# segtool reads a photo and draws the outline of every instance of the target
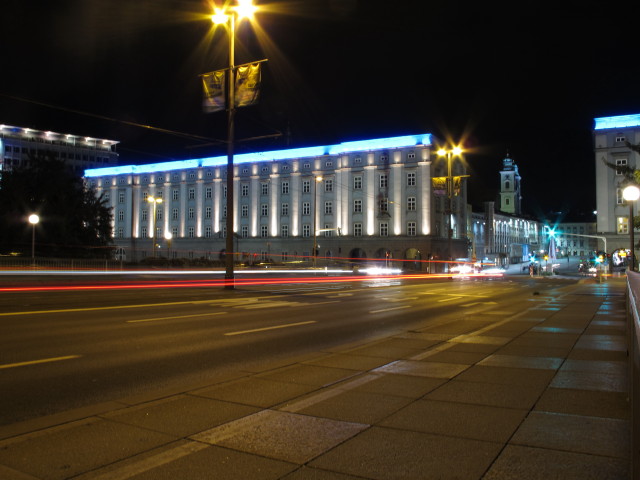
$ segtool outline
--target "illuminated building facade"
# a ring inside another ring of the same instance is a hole
[[[627,147],[627,142],[636,145],[640,144],[640,114],[595,118],[594,135],[595,153],[596,189],[596,206],[597,210],[596,227],[598,234],[606,237],[608,254],[620,248],[629,248],[630,227],[631,223],[629,205],[623,198],[622,191],[625,185],[625,178],[621,169],[627,167],[634,169],[640,168],[640,154]],[[620,170],[608,167],[606,163],[620,167]],[[638,205],[634,205],[634,210],[638,216]]]
[[[8,171],[16,167],[26,165],[30,160],[30,156],[42,156],[50,154],[55,158],[63,161],[81,176],[86,168],[93,168],[117,165],[118,161],[118,154],[116,150],[117,141],[37,130],[33,129],[0,124],[0,171]]]
[[[517,215],[522,214],[521,201],[521,178],[518,171],[518,168],[514,161],[507,155],[503,160],[503,167],[500,173],[501,180],[500,187],[500,211],[506,213]]]
[[[445,259],[447,253],[446,198],[434,194],[431,178],[448,174],[446,161],[432,157],[432,136],[427,134],[348,142],[333,145],[243,154],[234,156],[234,196],[233,200],[235,249],[240,260],[246,263],[261,261],[288,262],[311,259],[315,233],[319,266],[367,258],[395,261],[406,268],[423,268],[416,260],[432,258]],[[146,165],[91,169],[85,172],[86,181],[96,187],[98,194],[104,194],[113,209],[115,244],[124,249],[127,260],[139,260],[151,254],[154,227],[161,256],[219,259],[225,252],[227,157],[221,156]],[[465,180],[453,199],[453,257],[463,257],[467,253]],[[464,164],[459,159],[452,164],[452,175],[464,175]],[[156,205],[156,221],[154,225],[149,197],[162,198],[162,203]]]

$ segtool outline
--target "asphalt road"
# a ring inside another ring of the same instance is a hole
[[[457,321],[480,311],[504,308],[512,303],[524,302],[538,291],[559,288],[573,281],[522,277],[485,281],[417,280],[374,280],[347,282],[266,285],[225,290],[219,287],[138,289],[130,285],[126,288],[103,290],[26,291],[0,294],[0,426],[57,412],[153,391],[205,384],[208,378],[236,371],[247,371],[269,362],[280,365],[304,355],[356,342],[363,342],[439,322]]]

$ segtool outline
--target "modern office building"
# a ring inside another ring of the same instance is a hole
[[[42,131],[29,128],[12,126],[0,124],[0,171],[7,171],[19,166],[27,164],[31,157],[51,154],[55,158],[63,161],[81,176],[85,169],[118,165],[118,155],[116,148],[118,141],[68,134],[62,134],[49,131]]]
[[[622,191],[625,185],[625,179],[622,168],[627,167],[634,169],[640,168],[640,155],[628,147],[627,142],[636,145],[640,144],[640,114],[595,118],[594,135],[596,187],[596,206],[597,210],[596,227],[597,233],[605,238],[607,254],[611,254],[619,249],[628,249],[630,245],[631,212],[629,203],[623,198]],[[620,167],[620,169],[610,168],[607,164]],[[639,206],[634,205],[635,216]]]
[[[466,210],[466,183],[464,163],[457,157],[441,158],[432,154],[432,135],[421,134],[397,137],[345,142],[341,144],[235,155],[234,161],[234,192],[233,199],[235,250],[243,262],[266,261],[283,262],[310,261],[315,243],[319,265],[372,258],[408,268],[427,269],[419,260],[466,257],[468,249]],[[114,241],[128,259],[135,260],[154,255],[176,257],[220,259],[225,251],[227,203],[226,196],[227,157],[220,156],[147,165],[87,169],[85,177],[112,205],[114,216]],[[452,225],[450,242],[447,215],[449,208],[447,192],[431,186],[449,174],[447,162],[451,162],[451,187]]]

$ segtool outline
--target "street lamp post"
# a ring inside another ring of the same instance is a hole
[[[316,268],[317,250],[317,211],[318,207],[317,196],[317,187],[318,183],[322,182],[323,178],[322,176],[316,176],[314,179],[314,187],[313,224],[313,249],[312,253],[313,257],[313,267]]]
[[[29,223],[32,225],[32,247],[31,251],[32,263],[35,264],[35,228],[36,226],[39,222],[39,216],[36,214],[31,214],[28,218]]]
[[[233,201],[234,187],[234,166],[235,126],[235,114],[236,110],[235,97],[235,81],[236,77],[235,54],[235,32],[236,18],[251,17],[256,9],[251,0],[238,0],[238,5],[224,10],[217,10],[211,18],[215,24],[229,24],[229,59],[226,86],[227,123],[227,193],[226,197],[227,201],[226,235],[225,242],[225,288],[234,289],[234,247],[233,243],[234,221],[234,205]]]
[[[169,262],[170,262],[171,256],[171,249],[172,237],[172,233],[168,231],[166,231],[165,234],[165,239],[167,243],[167,257]]]
[[[634,269],[635,256],[634,249],[634,223],[633,206],[633,202],[637,201],[640,197],[640,188],[635,185],[629,185],[623,189],[623,197],[629,204],[629,223],[630,245],[629,270],[633,271]]]
[[[446,157],[447,163],[447,175],[446,179],[447,191],[447,208],[446,212],[447,218],[447,236],[448,240],[447,247],[447,253],[448,261],[451,262],[452,258],[453,217],[453,188],[452,163],[453,155],[458,156],[462,153],[462,149],[457,146],[450,149],[440,148],[437,152],[438,156]],[[448,269],[450,270],[451,266],[449,262]]]
[[[157,217],[157,204],[162,203],[162,198],[158,197],[148,196],[147,201],[153,205],[152,214],[152,223],[153,233],[152,238],[153,236],[152,255],[154,259],[156,256],[157,231],[156,225]]]

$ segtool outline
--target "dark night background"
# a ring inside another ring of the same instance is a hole
[[[342,141],[428,132],[443,140],[464,141],[470,173],[469,199],[475,206],[496,196],[501,162],[508,151],[523,175],[524,212],[534,216],[561,211],[570,217],[595,210],[595,172],[592,135],[593,117],[640,113],[638,82],[640,71],[635,54],[637,20],[619,4],[598,2],[515,3],[503,8],[479,2],[384,2],[376,0],[309,0],[273,2],[262,0],[258,33],[244,24],[238,30],[236,63],[268,58],[260,105],[238,110],[238,139],[284,133],[280,136],[240,142],[238,152],[337,143]],[[227,37],[220,32],[210,36],[209,3],[196,0],[60,0],[42,4],[27,0],[4,0],[2,11],[2,74],[0,78],[0,123],[117,140],[122,165],[224,154],[224,144],[212,140],[225,138],[225,113],[203,115],[201,108],[201,88],[198,74],[226,67]],[[178,132],[173,134],[127,125],[126,121]]]

